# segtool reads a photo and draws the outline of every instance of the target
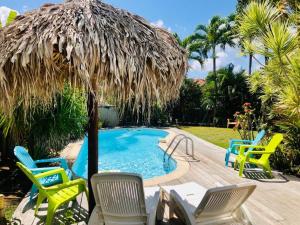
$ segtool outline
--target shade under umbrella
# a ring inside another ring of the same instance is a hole
[[[176,97],[187,68],[187,57],[185,51],[179,47],[174,37],[165,30],[153,27],[141,17],[116,8],[97,0],[74,0],[59,4],[47,4],[38,9],[17,17],[12,24],[0,30],[0,107],[3,112],[9,114],[17,103],[22,101],[24,107],[28,108],[36,103],[46,106],[52,101],[54,95],[62,90],[66,82],[75,87],[83,88],[89,95],[89,179],[92,174],[97,172],[98,149],[97,128],[97,102],[95,97],[98,89],[103,96],[113,96],[120,104],[131,102],[134,109],[148,109],[152,102],[164,103]],[[90,210],[94,203],[90,202]]]

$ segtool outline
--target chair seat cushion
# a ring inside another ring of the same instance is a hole
[[[182,201],[181,202],[186,210],[187,210],[191,213],[195,213],[194,212],[202,200],[207,190],[207,189],[194,182],[190,182],[188,183],[171,186],[164,186],[163,188],[165,192],[171,196],[176,194]]]

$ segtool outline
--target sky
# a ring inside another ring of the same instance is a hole
[[[163,27],[171,32],[177,32],[182,39],[194,32],[196,25],[201,24],[207,25],[213,15],[218,15],[224,17],[229,15],[235,11],[235,7],[237,0],[102,0],[105,2],[111,4],[115,7],[125,9],[135,14],[137,14],[143,17],[155,26]],[[218,49],[217,67],[219,68],[227,65],[230,63],[234,63],[236,71],[243,69],[247,69],[247,58],[241,55],[239,49],[227,47],[225,51]],[[0,6],[3,6],[16,10],[21,14],[34,9],[46,3],[60,3],[64,0],[0,0]],[[196,61],[191,61],[188,76],[192,78],[205,78],[208,72],[212,70],[212,60],[210,57],[206,62],[203,69]],[[2,7],[0,9],[0,19],[4,16],[7,10]],[[254,69],[258,66],[255,64]]]

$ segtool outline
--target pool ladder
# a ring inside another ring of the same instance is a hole
[[[170,143],[164,153],[164,155],[163,159],[164,163],[169,161],[173,154],[176,150],[182,141],[186,141],[185,142],[186,155],[192,157],[193,160],[197,160],[198,161],[195,157],[194,152],[194,144],[192,139],[184,134],[179,134],[175,136]],[[174,144],[176,140],[178,140],[172,151],[170,151],[170,153],[167,158],[167,160],[166,161],[166,157],[173,144]],[[189,146],[192,146],[191,147],[191,151],[189,151]],[[190,142],[190,145],[189,144]]]

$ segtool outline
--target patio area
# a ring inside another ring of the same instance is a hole
[[[254,182],[258,187],[247,201],[246,205],[252,217],[253,224],[262,225],[288,224],[293,225],[299,224],[300,215],[297,211],[300,207],[300,179],[290,176],[283,175],[274,172],[274,179],[268,179],[259,171],[247,171],[245,174],[246,178],[240,178],[237,171],[230,167],[226,168],[224,165],[224,158],[225,150],[210,143],[200,139],[184,131],[174,128],[169,129],[175,133],[184,133],[194,141],[195,151],[195,156],[201,161],[195,162],[189,161],[190,166],[189,170],[186,174],[179,178],[167,183],[162,183],[159,185],[174,185],[194,181],[207,188],[212,188],[220,184],[235,184],[245,182]],[[88,217],[87,204],[86,198],[79,196],[76,203],[69,203],[74,205],[70,208],[63,208],[56,214],[53,224],[87,224]],[[45,217],[47,205],[45,203],[40,209],[36,218],[34,215],[34,203],[29,203],[29,197],[25,197],[15,212],[13,216],[15,224],[19,225],[24,224],[28,225],[43,224]],[[170,222],[163,222],[163,224],[180,224],[177,220]],[[184,155],[184,144],[177,151]]]

